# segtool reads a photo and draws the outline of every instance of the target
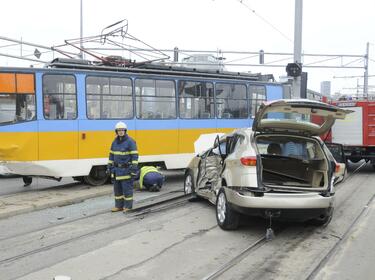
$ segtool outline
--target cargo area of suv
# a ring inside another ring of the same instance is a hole
[[[327,189],[328,185],[329,164],[327,158],[322,149],[317,139],[298,136],[284,135],[260,135],[256,137],[256,144],[261,161],[260,167],[261,169],[261,179],[263,184],[268,187],[285,188],[316,190],[320,190]]]

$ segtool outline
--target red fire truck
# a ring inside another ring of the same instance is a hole
[[[327,138],[334,143],[339,143],[343,145],[344,152],[347,160],[356,163],[363,159],[367,161],[370,161],[375,169],[375,101],[363,100],[347,100],[343,101],[335,101],[331,103],[339,107],[344,107],[355,112],[347,115],[344,120],[337,120],[332,128],[331,133]]]

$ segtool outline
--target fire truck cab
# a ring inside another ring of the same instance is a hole
[[[339,143],[343,145],[344,152],[346,159],[354,163],[358,162],[361,160],[370,161],[375,169],[375,100],[346,100],[344,101],[335,101],[331,104],[354,111],[352,113],[347,115],[346,119],[336,121],[331,130],[330,140],[335,143]]]

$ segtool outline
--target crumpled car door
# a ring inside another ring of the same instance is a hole
[[[212,149],[205,158],[200,161],[199,168],[197,186],[200,191],[210,193],[215,185],[217,184],[220,179],[220,175],[222,170],[222,158],[220,154],[216,154]]]

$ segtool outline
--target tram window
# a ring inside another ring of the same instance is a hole
[[[214,118],[214,103],[213,84],[204,82],[192,81],[180,81],[178,86],[179,90],[179,109],[181,118],[192,119],[207,119]]]
[[[239,84],[229,84],[217,83],[215,87],[216,99],[216,113],[218,118],[229,119],[233,118],[237,119],[246,118],[248,117],[248,106],[246,90],[246,86]]]
[[[176,96],[174,82],[166,80],[140,79],[135,80],[136,106],[137,118],[142,119],[172,119],[176,118]]]
[[[34,120],[36,118],[35,109],[35,93],[34,74],[18,73],[0,73],[0,124],[11,123]]]
[[[253,119],[259,107],[266,99],[266,91],[264,86],[258,86],[250,85],[249,87],[249,91],[250,105],[251,103],[250,110],[250,114]]]
[[[133,118],[133,106],[132,87],[132,83],[129,78],[109,77],[88,76],[86,80],[87,108],[87,117],[90,119],[122,119]]]
[[[47,74],[43,76],[43,89],[44,111],[44,115],[45,119],[53,120],[60,119],[75,119],[77,116],[77,101],[76,90],[75,77],[72,75],[53,75]]]
[[[7,123],[13,123],[23,121],[30,121],[36,119],[35,110],[35,95],[17,94],[4,94],[0,93],[0,124]]]

